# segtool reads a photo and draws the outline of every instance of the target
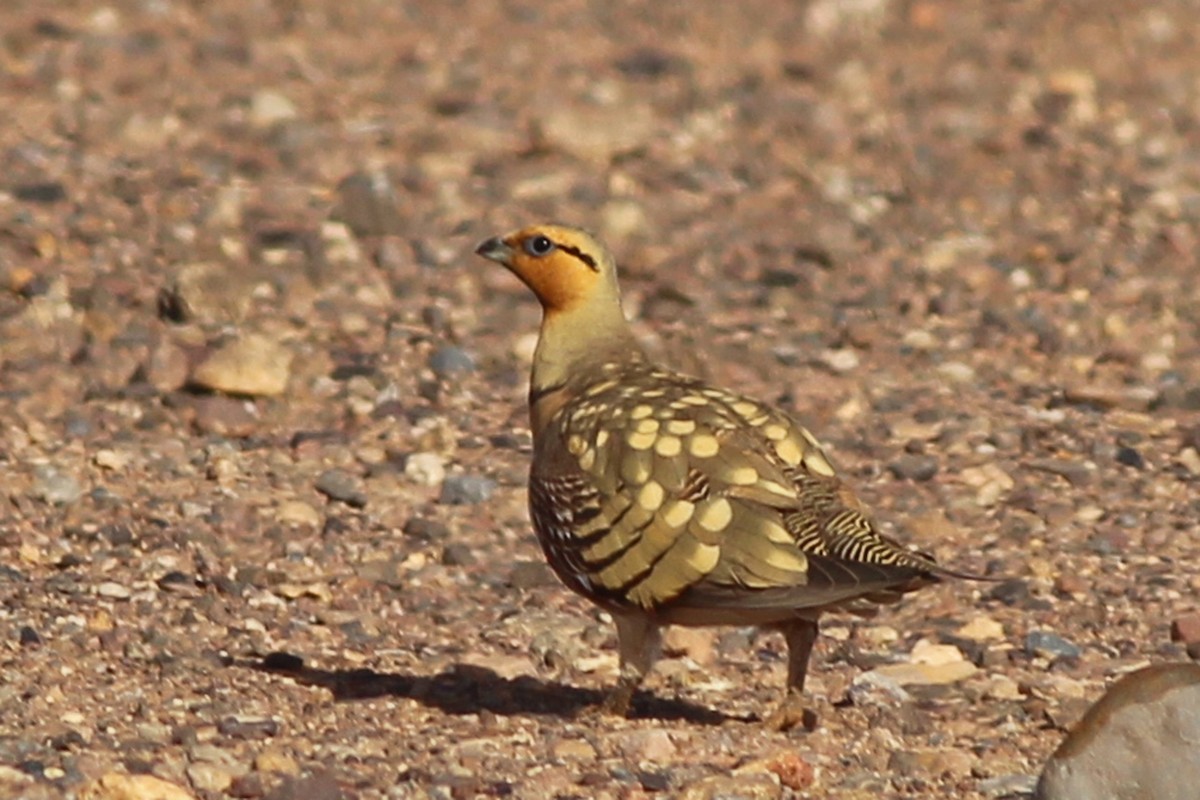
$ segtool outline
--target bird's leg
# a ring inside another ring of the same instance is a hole
[[[616,685],[598,708],[602,714],[624,716],[628,715],[634,693],[652,666],[657,656],[660,642],[660,629],[646,614],[627,614],[616,616],[619,650],[620,674]]]
[[[809,659],[818,634],[818,624],[816,620],[798,619],[774,626],[784,634],[788,650],[788,673],[785,696],[782,702],[765,720],[765,725],[770,729],[783,731],[800,725],[809,730],[815,727],[815,715],[805,709],[803,702],[803,691]]]

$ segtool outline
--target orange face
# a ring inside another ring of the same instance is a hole
[[[612,269],[602,249],[591,236],[577,229],[553,225],[536,225],[484,241],[476,248],[476,253],[505,266],[522,280],[535,294],[547,312],[565,311],[591,298],[606,282],[605,272]]]

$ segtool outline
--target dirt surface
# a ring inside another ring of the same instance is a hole
[[[1143,664],[1187,658],[1170,624],[1196,610],[1200,553],[1200,56],[1195,3],[876,0],[789,2],[178,2],[17,2],[0,9],[0,680],[0,796],[253,798],[1022,797],[1064,731],[1116,676]],[[481,237],[545,218],[592,227],[617,251],[636,328],[664,361],[783,404],[825,440],[848,478],[895,532],[953,566],[1012,578],[995,584],[945,583],[869,620],[829,619],[812,664],[816,731],[774,735],[757,725],[783,686],[782,641],[744,629],[677,633],[629,721],[576,718],[615,675],[615,636],[605,617],[554,583],[531,536],[523,495],[530,440],[522,402],[538,309],[514,278],[470,254]],[[163,782],[120,783],[112,773],[153,774]]]

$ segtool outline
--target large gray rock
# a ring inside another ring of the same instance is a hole
[[[1191,663],[1153,665],[1123,677],[1088,711],[1047,762],[1037,787],[1036,800],[1196,800],[1200,795],[1200,665]]]

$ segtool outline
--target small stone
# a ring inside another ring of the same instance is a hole
[[[1138,469],[1144,469],[1146,465],[1141,453],[1132,447],[1122,446],[1117,448],[1115,458],[1118,463]]]
[[[1037,786],[1036,800],[1078,800],[1082,798],[1122,798],[1126,800],[1192,800],[1200,783],[1200,759],[1196,758],[1196,743],[1200,741],[1200,664],[1160,664],[1136,671],[1119,679],[1077,724],[1047,762]]]
[[[660,728],[622,732],[615,735],[615,747],[627,758],[636,763],[645,763],[660,764],[667,763],[674,759],[678,750],[668,730]]]
[[[187,355],[181,348],[168,341],[161,341],[150,352],[144,367],[145,380],[158,391],[164,394],[180,389],[187,383],[189,368]]]
[[[526,589],[555,585],[557,581],[552,571],[546,563],[541,561],[518,561],[512,568],[509,578],[509,583],[513,588]]]
[[[552,746],[551,751],[553,757],[564,760],[573,761],[594,761],[597,756],[596,748],[584,739],[565,739],[557,742]]]
[[[235,395],[262,396],[275,396],[283,394],[287,389],[293,357],[290,350],[267,336],[256,334],[249,334],[223,344],[195,367],[191,378],[194,383],[207,389]]]
[[[900,681],[877,670],[871,670],[855,677],[848,692],[849,699],[856,705],[863,706],[881,705],[894,706],[911,701],[912,697],[903,687]]]
[[[439,498],[439,502],[445,505],[470,505],[485,502],[492,496],[497,485],[495,480],[483,476],[471,475],[448,476],[443,483]]]
[[[962,638],[977,642],[982,641],[1004,639],[1004,629],[1002,624],[988,617],[978,616],[956,630],[955,635]]]
[[[850,347],[833,350],[826,350],[819,355],[820,361],[832,371],[838,373],[844,373],[853,371],[860,365],[860,359],[856,351]]]
[[[1171,641],[1189,644],[1200,642],[1200,612],[1195,612],[1173,619],[1170,628],[1170,635]]]
[[[27,625],[20,627],[18,634],[18,641],[21,646],[27,648],[36,648],[42,644],[42,639],[35,629]]]
[[[921,482],[930,480],[937,474],[939,466],[936,458],[928,455],[908,454],[900,457],[888,465],[889,471],[899,479],[906,479]]]
[[[177,270],[172,281],[160,294],[158,301],[160,315],[175,322],[198,322],[204,324],[223,324],[240,322],[247,314],[252,300],[255,278],[245,272],[222,264],[202,262],[183,265]]]
[[[31,493],[34,498],[56,506],[68,505],[77,501],[83,494],[84,488],[76,478],[50,465],[43,464],[37,466],[34,471],[34,480]]]
[[[1052,632],[1036,630],[1028,632],[1025,642],[1026,653],[1031,656],[1040,656],[1050,658],[1079,658],[1082,654],[1081,648],[1064,638]]]
[[[263,773],[271,773],[294,776],[300,774],[300,766],[294,758],[285,752],[274,747],[270,747],[260,752],[255,758],[254,766],[257,771]]]
[[[244,438],[250,436],[258,428],[258,419],[248,407],[249,403],[235,398],[217,395],[196,397],[192,405],[195,413],[193,423],[198,432],[233,438]]]
[[[286,96],[279,91],[267,89],[261,89],[252,95],[250,105],[250,121],[257,128],[268,128],[280,123],[295,119],[298,115],[295,104]]]
[[[1084,486],[1092,479],[1093,471],[1089,465],[1081,461],[1068,459],[1036,459],[1029,462],[1029,466],[1036,469],[1063,477],[1074,486]]]
[[[336,218],[343,222],[358,237],[398,235],[402,233],[400,201],[395,186],[387,173],[381,170],[366,172],[355,172],[342,179],[337,186],[338,203]]]
[[[706,777],[684,787],[678,796],[682,800],[781,800],[784,790],[777,775],[760,772],[736,776],[718,775]]]
[[[126,586],[122,584],[110,581],[106,581],[99,584],[96,588],[96,592],[99,596],[119,600],[126,600],[130,598],[132,594],[131,590]]]
[[[315,528],[321,526],[321,513],[311,505],[305,502],[297,500],[289,500],[280,504],[276,512],[276,520],[283,525]]]
[[[93,462],[101,468],[116,471],[123,470],[132,460],[132,456],[127,452],[120,452],[109,449],[102,449],[95,452],[93,456]]]
[[[911,663],[938,666],[957,663],[965,660],[962,652],[955,645],[943,644],[938,644],[926,639],[920,639],[914,646],[909,656]]]
[[[438,486],[444,482],[446,474],[444,459],[436,453],[430,452],[419,452],[409,455],[405,461],[404,474],[415,483],[425,486]]]
[[[358,476],[338,467],[321,472],[314,485],[317,490],[331,499],[343,502],[354,508],[364,508],[367,503],[367,497],[362,479]]]
[[[465,375],[475,371],[475,360],[464,349],[454,346],[443,346],[434,351],[429,358],[429,367],[437,377],[444,379]]]
[[[148,774],[128,775],[113,772],[107,774],[84,786],[79,793],[80,800],[194,800],[193,795],[181,787],[160,778]]]
[[[445,524],[435,520],[419,517],[412,517],[402,526],[402,532],[406,535],[425,542],[438,542],[447,539],[450,535],[450,530]]]
[[[1004,675],[995,675],[984,684],[983,692],[984,698],[1006,701],[1015,701],[1023,698],[1018,682]]]
[[[816,775],[814,766],[794,751],[787,751],[766,758],[753,761],[736,769],[733,773],[738,776],[766,772],[777,776],[782,786],[795,791],[799,791],[810,788],[815,781]]]
[[[267,717],[253,717],[232,716],[223,718],[217,722],[217,730],[222,735],[234,739],[260,739],[274,737],[279,731],[279,722],[273,718]]]
[[[468,566],[476,563],[477,559],[474,551],[472,547],[464,543],[454,542],[446,545],[443,549],[441,563],[447,566]]]
[[[190,763],[186,771],[189,780],[194,788],[202,792],[223,793],[230,787],[235,776],[229,769],[219,764],[207,762]]]

